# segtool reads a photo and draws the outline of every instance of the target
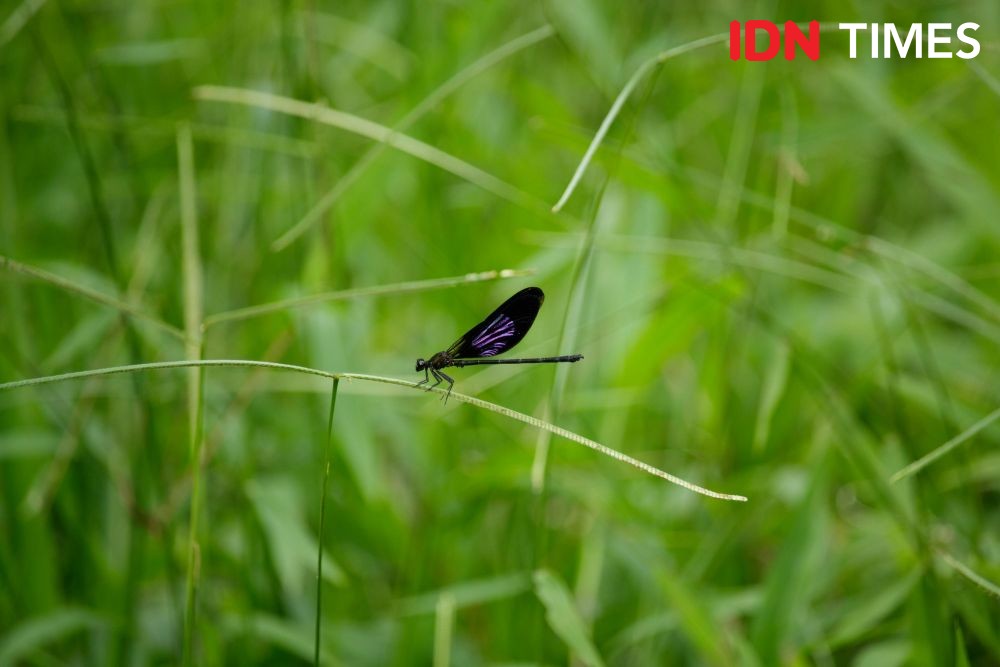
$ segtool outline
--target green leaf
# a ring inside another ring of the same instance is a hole
[[[720,629],[721,625],[713,619],[711,613],[697,593],[675,573],[665,571],[658,579],[669,603],[676,611],[685,635],[690,638],[706,664],[727,665],[733,662],[726,652],[727,642]]]
[[[861,110],[867,112],[873,122],[878,123],[884,131],[892,136],[911,158],[927,175],[927,183],[959,210],[969,222],[976,222],[991,230],[995,219],[990,212],[1000,207],[1000,203],[990,182],[974,164],[967,160],[963,152],[954,145],[948,134],[939,130],[932,124],[921,122],[919,115],[899,104],[892,94],[892,87],[885,85],[884,81],[867,73],[865,69],[842,64],[831,70],[832,80],[840,84],[857,103]]]
[[[865,647],[853,662],[853,667],[895,667],[908,664],[908,660],[910,644],[903,640],[891,640]]]
[[[511,598],[530,590],[532,583],[530,575],[526,572],[461,582],[444,588],[402,599],[398,602],[399,614],[404,615],[434,614],[439,599],[444,595],[450,595],[454,601],[456,609]]]
[[[87,360],[78,362],[85,366],[87,361],[91,360],[93,351],[99,349],[99,345],[107,339],[110,328],[120,320],[119,315],[113,311],[105,310],[100,310],[84,317],[65,335],[54,350],[41,365],[47,369],[61,369],[82,356],[88,356]]]
[[[19,664],[34,652],[41,650],[79,631],[104,625],[105,621],[95,613],[82,609],[61,609],[45,615],[32,618],[22,622],[6,633],[0,642],[0,667]]]
[[[231,631],[235,635],[241,635],[248,639],[264,642],[280,648],[304,661],[311,661],[313,657],[313,631],[305,625],[294,623],[282,618],[266,614],[254,614],[241,623],[232,625]],[[332,653],[324,646],[320,654],[320,663],[324,665],[339,664]]]
[[[969,662],[963,634],[960,626],[957,622],[954,627],[955,641],[955,656],[954,663],[955,667],[969,667],[970,663]]]
[[[950,645],[952,638],[948,628],[947,612],[943,604],[945,597],[941,586],[931,571],[925,571],[918,584],[914,587],[910,599],[910,619],[909,630],[913,639],[910,646],[911,652],[908,660],[909,664],[933,666],[947,664],[954,652]]]
[[[827,643],[833,647],[851,642],[872,629],[887,615],[901,606],[922,574],[919,570],[902,580],[889,583],[873,596],[867,588],[857,601],[838,614],[840,621],[829,633]]]
[[[257,513],[268,542],[269,549],[277,575],[287,596],[291,598],[300,598],[308,594],[314,584],[317,568],[316,556],[318,547],[316,539],[308,527],[305,518],[304,501],[296,483],[290,476],[252,479],[248,484],[246,491]],[[344,574],[340,567],[324,552],[323,575],[326,581],[333,584],[344,583]]]
[[[546,610],[546,620],[553,631],[582,662],[590,667],[602,667],[604,663],[591,640],[585,623],[576,606],[568,587],[558,576],[545,569],[534,572],[535,591]]]
[[[774,356],[774,363],[770,364],[761,394],[754,434],[753,449],[757,453],[763,449],[769,437],[772,419],[787,382],[789,365],[789,352],[787,344],[780,344]]]
[[[764,600],[753,629],[753,642],[764,664],[776,664],[785,652],[786,645],[795,641],[799,620],[807,613],[811,592],[810,583],[814,581],[823,562],[822,555],[826,548],[825,539],[826,521],[825,498],[826,482],[830,469],[831,454],[828,447],[813,467],[812,483],[808,494],[787,525],[787,533],[779,551],[779,556],[769,572]]]
[[[608,21],[602,14],[599,7],[589,0],[556,0],[547,4],[557,31],[602,87],[605,93],[611,93],[618,84],[621,73],[622,57],[613,39],[612,21]]]
[[[0,460],[6,459],[51,457],[58,447],[59,435],[40,429],[23,430],[12,429],[5,432],[3,437],[0,441]]]

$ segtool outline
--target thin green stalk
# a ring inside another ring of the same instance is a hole
[[[186,355],[190,361],[199,361],[202,355],[203,283],[199,249],[193,146],[190,128],[184,123],[178,127],[177,142],[180,190],[182,246],[182,267],[184,290],[184,314],[186,341]],[[200,569],[200,551],[198,543],[198,521],[201,510],[201,469],[202,438],[204,427],[204,372],[202,366],[191,366],[188,371],[189,456],[192,473],[192,491],[189,533],[189,557],[187,571],[183,650],[184,665],[192,665],[197,592]]]
[[[595,249],[595,243],[598,236],[598,226],[600,210],[604,195],[612,176],[620,164],[623,148],[632,134],[643,106],[647,103],[654,88],[656,80],[654,76],[647,88],[645,97],[632,117],[616,155],[615,163],[607,172],[601,185],[595,196],[592,210],[585,232],[582,246],[574,264],[567,303],[561,323],[557,341],[557,350],[563,350],[566,342],[567,331],[577,329],[582,310],[584,283]],[[532,488],[539,494],[544,489],[550,445],[548,433],[543,431],[537,442],[531,477]],[[558,415],[569,371],[568,367],[557,365],[552,390],[549,395],[545,414],[547,418],[556,419]]]
[[[451,652],[455,613],[455,599],[453,593],[445,592],[440,595],[435,606],[435,617],[433,667],[450,667],[451,661]]]
[[[334,377],[332,386],[328,422],[320,512],[317,564],[317,583],[314,664],[318,667],[320,659],[322,584],[324,531],[325,527],[325,515],[331,459],[333,424],[337,395],[340,379]]]
[[[998,408],[950,440],[893,474],[890,479],[890,483],[895,483],[918,472],[938,459],[946,455],[1000,418],[1000,408]]]
[[[588,147],[562,195],[552,209],[553,213],[560,211],[572,195],[590,163],[624,105],[642,79],[660,65],[668,60],[683,54],[715,44],[726,42],[730,36],[727,32],[707,36],[666,50],[641,63],[617,96]],[[836,23],[820,24],[820,31],[838,28]],[[807,27],[804,23],[799,27]]]
[[[595,154],[624,105],[640,81],[656,67],[672,57],[707,46],[728,40],[728,33],[720,33],[691,42],[665,51],[642,63],[628,80],[617,96],[582,158],[569,183],[558,201],[552,208],[553,212],[560,211],[573,193]]]
[[[532,275],[534,270],[503,269],[471,273],[460,276],[406,282],[349,289],[287,299],[275,302],[242,308],[211,315],[205,318],[204,328],[207,329],[222,322],[246,319],[294,308],[332,301],[371,296],[378,296],[441,289],[471,283],[504,279]]]
[[[189,518],[188,553],[185,593],[185,604],[183,646],[183,663],[186,667],[197,663],[193,659],[194,645],[194,634],[197,597],[201,566],[201,554],[198,539],[198,519],[200,515],[202,498],[201,469],[201,447],[204,417],[204,375],[195,368],[198,380],[193,387],[189,385],[189,394],[195,410],[191,415],[190,456],[192,468],[191,477],[192,481],[191,502]]]
[[[596,222],[604,192],[608,182],[606,178],[595,199],[594,208],[586,231],[583,245],[574,264],[567,304],[560,326],[556,349],[561,353],[564,348],[569,321],[573,320],[572,329],[576,328],[582,307],[582,291],[583,279],[593,252]],[[534,492],[540,496],[544,493],[551,436],[549,432],[541,431],[537,441],[531,471],[531,486]],[[568,374],[568,368],[556,365],[553,385],[546,402],[544,414],[547,420],[557,418]],[[540,522],[539,529],[543,529]]]
[[[938,555],[942,560],[969,580],[979,586],[988,593],[996,598],[1000,598],[1000,586],[984,577],[953,557],[949,553],[939,550]]]
[[[655,84],[655,78],[648,87],[643,103],[632,115],[630,123],[616,155],[614,164],[606,172],[599,188],[595,195],[581,246],[574,262],[568,295],[557,339],[557,350],[563,350],[566,343],[567,331],[577,329],[583,308],[585,280],[593,257],[600,211],[609,182],[620,164],[622,151],[633,130],[642,107],[647,102]],[[546,518],[547,491],[546,484],[551,444],[551,432],[540,431],[535,448],[530,477],[532,489],[535,495],[535,568],[545,568],[548,548],[548,522]],[[545,419],[557,419],[568,377],[569,369],[557,364],[553,377],[553,384],[547,398],[544,413]],[[542,628],[540,615],[533,621],[537,628]],[[535,646],[541,642],[536,639]]]
[[[15,381],[0,384],[0,391],[104,375],[111,375],[150,370],[178,368],[241,367],[266,368],[289,371],[332,379],[336,378],[386,384],[427,391],[425,387],[414,382],[394,378],[355,373],[333,373],[312,368],[281,363],[245,360],[200,359],[129,365],[82,371]],[[606,456],[699,494],[718,499],[746,502],[746,496],[715,492],[687,481],[597,442],[542,420],[481,399],[452,391],[450,399],[482,408],[540,429],[545,429],[559,436],[592,449]],[[446,393],[444,389],[434,388],[429,392],[442,396]]]

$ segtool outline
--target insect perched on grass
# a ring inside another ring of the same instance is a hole
[[[468,331],[445,350],[437,353],[426,360],[421,358],[416,361],[416,371],[424,371],[426,378],[417,385],[428,383],[431,375],[437,381],[427,389],[435,387],[445,380],[449,385],[445,401],[450,394],[455,381],[441,370],[447,368],[480,365],[574,362],[584,359],[581,354],[536,358],[500,359],[491,358],[510,349],[522,340],[532,325],[544,299],[544,294],[539,287],[528,287],[514,294],[481,322]]]

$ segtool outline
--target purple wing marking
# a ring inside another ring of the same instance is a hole
[[[515,322],[505,314],[500,314],[485,327],[479,335],[470,342],[471,346],[477,350],[480,356],[493,356],[507,349],[509,345],[506,340],[514,336],[516,332]]]

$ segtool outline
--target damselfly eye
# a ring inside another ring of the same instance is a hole
[[[423,359],[418,359],[416,362],[416,366],[415,371],[419,371],[424,369],[425,364],[425,360]]]

